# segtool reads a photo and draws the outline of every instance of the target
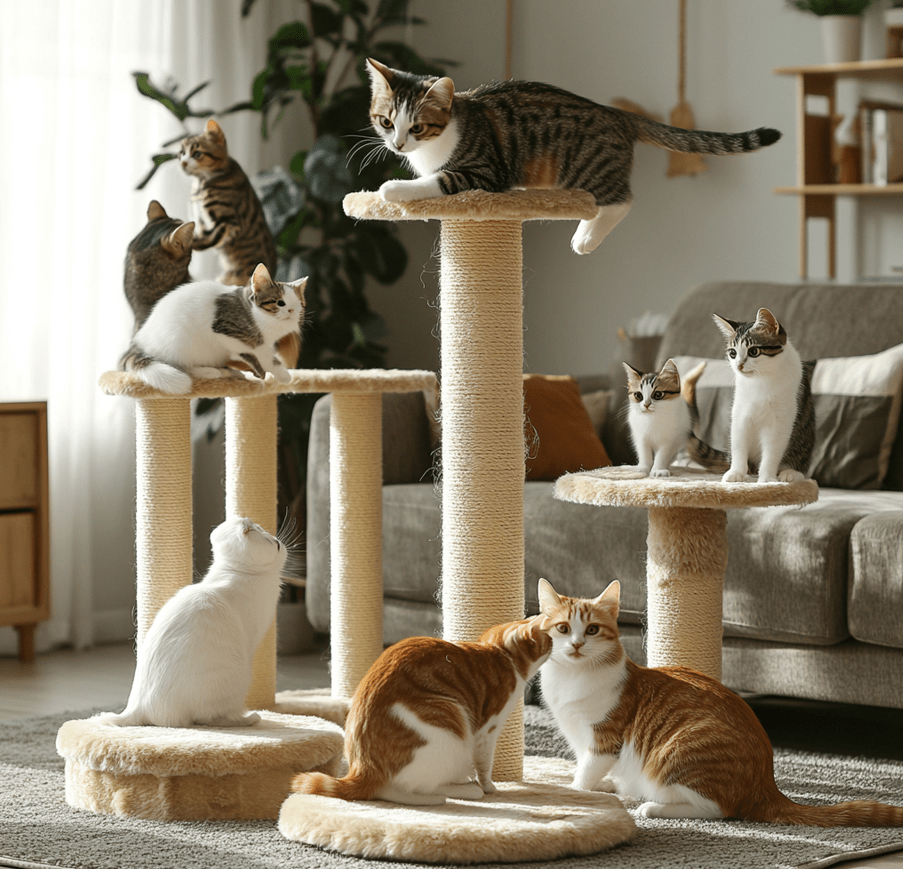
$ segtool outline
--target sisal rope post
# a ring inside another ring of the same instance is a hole
[[[258,397],[226,398],[225,432],[226,436],[226,518],[247,517],[274,535],[277,531],[277,398],[274,394]],[[273,623],[258,648],[253,662],[252,681],[246,700],[249,709],[266,709],[275,706],[276,674],[276,625],[274,612]]]
[[[442,454],[442,598],[444,639],[454,642],[475,640],[492,625],[524,618],[524,579],[523,493],[524,489],[522,240],[521,223],[515,220],[443,220],[441,232],[440,290]],[[519,705],[508,721],[497,745],[493,775],[500,781],[520,780],[523,769],[523,707]]]
[[[670,666],[677,662],[721,681],[723,578],[728,556],[725,511],[714,509],[649,507],[647,579],[647,663],[649,667]]]
[[[383,650],[382,610],[383,606],[382,543],[382,399],[381,393],[333,393],[330,417],[331,582],[330,586],[331,682],[332,696],[350,699],[359,682]]]
[[[190,402],[178,399],[139,400],[136,404],[136,475],[137,479],[136,528],[137,590],[137,654],[141,654],[142,642],[155,616],[164,603],[182,587],[191,583],[193,574]]]

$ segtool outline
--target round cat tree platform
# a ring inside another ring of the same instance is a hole
[[[226,515],[247,516],[274,534],[277,530],[277,394],[286,392],[333,393],[331,425],[332,467],[332,692],[309,697],[303,692],[275,693],[275,622],[255,654],[252,683],[246,701],[250,709],[314,716],[286,723],[287,716],[265,714],[262,722],[249,728],[124,728],[88,720],[67,722],[60,731],[57,748],[66,761],[68,802],[75,806],[101,812],[170,819],[225,818],[275,818],[292,772],[333,764],[342,756],[341,730],[321,718],[342,722],[353,689],[382,650],[382,500],[381,393],[432,389],[436,375],[426,371],[295,370],[288,384],[235,378],[196,380],[190,394],[175,396],[152,389],[134,375],[108,371],[99,382],[106,394],[136,398],[137,521],[136,526],[138,631],[137,654],[141,656],[143,639],[160,606],[193,578],[190,398],[226,398]],[[241,794],[233,803],[223,796],[224,775],[240,777],[231,782]]]
[[[612,467],[564,475],[555,482],[554,495],[559,500],[602,506],[635,506],[648,508],[647,565],[647,666],[687,666],[721,681],[723,579],[727,561],[726,509],[809,504],[819,499],[816,481],[760,483],[722,483],[720,475],[684,468],[672,468],[672,476],[664,478],[644,477],[631,467]]]
[[[492,625],[524,617],[523,487],[525,478],[523,400],[522,221],[593,218],[598,210],[591,195],[581,192],[533,190],[494,194],[476,191],[430,200],[388,204],[376,193],[349,194],[344,201],[345,212],[354,218],[385,220],[441,220],[440,313],[441,349],[442,489],[442,597],[444,637],[451,642],[472,641]],[[415,808],[380,802],[348,802],[320,796],[294,794],[284,803],[278,827],[286,838],[357,856],[433,862],[515,862],[595,853],[631,838],[635,825],[618,801],[605,794],[576,792],[551,778],[543,758],[524,758],[523,713],[521,705],[510,717],[497,745],[493,773],[500,792],[479,801],[449,800],[443,807]]]

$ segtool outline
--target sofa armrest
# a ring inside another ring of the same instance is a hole
[[[306,566],[307,570],[306,603],[308,619],[317,630],[325,632],[329,628],[330,534],[329,452],[331,396],[327,395],[317,401],[312,412],[308,451],[307,488]],[[423,393],[383,394],[382,401],[383,484],[417,483],[431,480],[432,458],[428,420]]]

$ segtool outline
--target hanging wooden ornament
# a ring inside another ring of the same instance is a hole
[[[679,65],[678,88],[678,103],[669,115],[671,125],[687,129],[696,129],[692,110],[685,97],[686,43],[686,12],[687,0],[679,0]],[[686,175],[692,176],[709,169],[702,155],[674,152],[670,152],[667,177]]]

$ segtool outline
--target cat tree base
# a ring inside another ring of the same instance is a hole
[[[564,475],[556,481],[553,496],[559,500],[601,506],[637,506],[649,509],[647,572],[647,666],[685,666],[721,680],[723,578],[728,556],[725,510],[738,508],[804,505],[818,500],[818,484],[814,481],[759,483],[721,483],[721,476],[687,468],[672,468],[672,477],[648,478],[631,467],[612,467]]]
[[[231,728],[203,727],[191,728],[127,727],[105,724],[93,718],[65,722],[57,736],[57,752],[65,759],[66,801],[72,807],[97,813],[153,820],[230,820],[275,819],[290,789],[291,778],[299,771],[321,770],[335,776],[342,765],[343,737],[340,726],[312,717],[303,718],[261,711],[261,721],[251,727]]]
[[[577,791],[567,786],[573,777],[573,763],[556,758],[525,757],[523,782],[498,782],[498,793],[477,801],[449,800],[444,806],[414,807],[379,801],[350,802],[332,798],[295,793],[284,802],[279,817],[279,831],[288,839],[347,855],[366,858],[446,864],[503,863],[552,860],[595,854],[630,840],[637,831],[633,820],[615,796],[596,792]]]

